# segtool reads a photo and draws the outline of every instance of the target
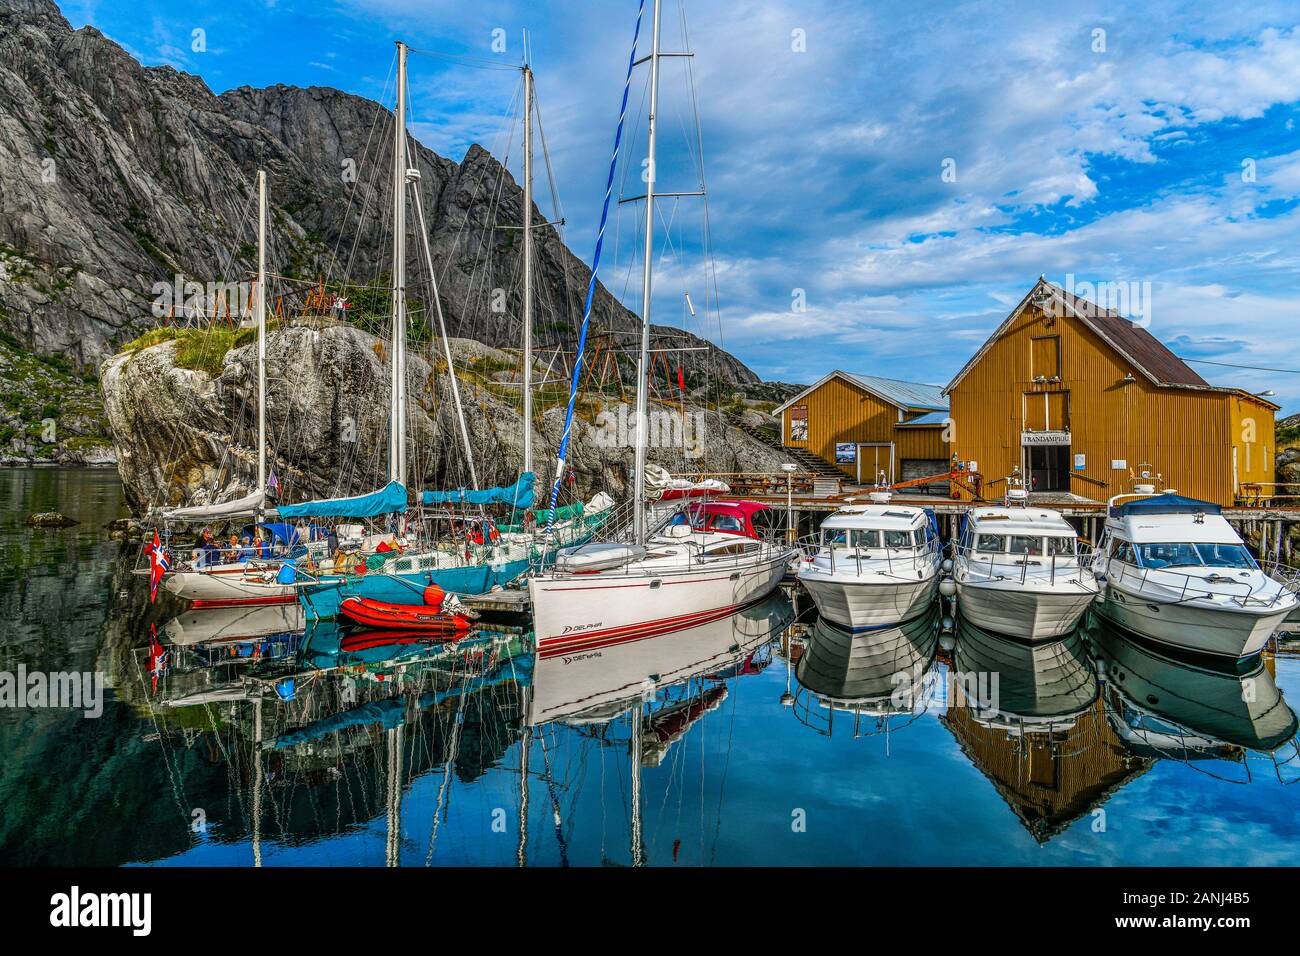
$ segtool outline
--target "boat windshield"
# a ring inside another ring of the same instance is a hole
[[[1143,567],[1154,569],[1174,567],[1196,567],[1200,566],[1251,569],[1256,567],[1254,560],[1242,544],[1197,544],[1185,543],[1150,543],[1137,545],[1140,562]]]
[[[887,548],[892,549],[909,549],[913,547],[912,533],[908,531],[869,529],[839,529],[825,529],[823,539],[824,545],[840,548],[869,549]]]

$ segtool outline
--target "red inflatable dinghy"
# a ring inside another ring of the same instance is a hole
[[[437,607],[395,604],[362,597],[353,596],[344,599],[340,606],[339,615],[354,623],[370,628],[443,632],[452,635],[469,629],[470,621],[462,616],[446,613]]]

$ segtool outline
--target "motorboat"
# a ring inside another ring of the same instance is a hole
[[[868,632],[845,629],[821,616],[812,625],[806,647],[794,669],[801,691],[793,702],[797,719],[817,730],[824,725],[812,719],[822,713],[826,734],[832,733],[836,711],[852,715],[855,736],[865,733],[858,721],[865,716],[882,720],[892,716],[916,713],[925,703],[924,684],[939,651],[940,608],[936,600],[918,616],[895,626],[876,628]],[[802,702],[802,690],[811,694],[815,701]]]
[[[812,597],[822,618],[851,630],[892,626],[919,616],[936,602],[942,546],[932,515],[921,508],[884,504],[847,506],[826,518],[818,534],[802,539],[797,577]]]
[[[1170,653],[1169,649],[1116,628],[1100,615],[1094,615],[1086,629],[1108,686],[1108,716],[1113,727],[1129,749],[1138,754],[1184,760],[1232,756],[1234,748],[1272,754],[1294,738],[1298,725],[1296,713],[1288,706],[1262,655],[1239,661],[1209,658],[1197,661]]]
[[[1016,735],[1066,731],[1096,703],[1100,693],[1096,670],[1087,652],[1087,643],[1078,628],[1061,637],[1027,644],[981,628],[964,619],[958,621],[951,676],[961,690],[960,704],[976,711],[974,718],[981,725]]]
[[[1159,494],[1122,495],[1111,498],[1096,567],[1105,584],[1100,610],[1110,621],[1142,637],[1194,653],[1237,659],[1257,654],[1300,602],[1300,585],[1294,573],[1271,576],[1263,570],[1216,504],[1166,492]]]
[[[1079,542],[1077,533],[1059,513],[1039,507],[975,507],[966,518],[956,550],[954,566],[958,614],[969,622],[992,632],[1028,640],[1053,639],[1070,633],[1100,590],[1090,566],[1092,556]]]

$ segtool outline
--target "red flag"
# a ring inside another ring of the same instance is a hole
[[[150,560],[150,587],[151,603],[155,603],[159,584],[165,572],[169,570],[169,563],[161,543],[157,529],[155,529],[153,540],[146,550]]]
[[[165,674],[169,653],[160,643],[157,638],[156,626],[151,623],[151,630],[149,650],[150,658],[150,670],[152,690],[156,695],[159,679]]]
[[[677,373],[679,387],[683,394],[686,390],[686,387],[684,379],[684,374],[682,368],[679,366]]]

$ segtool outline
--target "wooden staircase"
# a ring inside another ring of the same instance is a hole
[[[822,458],[804,449],[783,445],[776,433],[772,430],[755,426],[744,421],[738,416],[727,415],[728,424],[786,456],[791,462],[800,466],[800,470],[818,477],[848,480],[844,472]]]

